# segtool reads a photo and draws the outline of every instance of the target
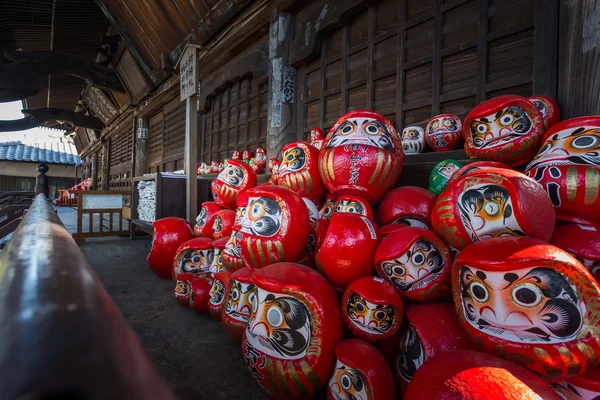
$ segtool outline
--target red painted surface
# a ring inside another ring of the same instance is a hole
[[[224,208],[213,202],[204,202],[201,206],[202,210],[200,211],[200,215],[198,216],[201,220],[196,219],[196,224],[194,227],[194,232],[196,237],[202,237],[213,238],[214,230],[213,231],[214,217],[216,212],[221,210]]]
[[[379,227],[390,224],[401,218],[412,218],[416,219],[430,227],[431,212],[436,199],[436,195],[427,189],[413,186],[403,186],[391,190],[382,200],[377,210],[376,221]]]
[[[196,279],[192,281],[191,285],[192,291],[192,295],[189,302],[191,308],[197,312],[201,314],[208,314],[208,302],[210,298],[210,290],[213,283],[213,279],[209,275],[205,275]]]
[[[172,266],[177,250],[180,245],[194,237],[192,226],[185,219],[174,217],[168,217],[153,222],[154,233],[151,251],[147,257],[147,265],[162,279],[168,280],[172,278]]]

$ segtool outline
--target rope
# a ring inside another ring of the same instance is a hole
[[[51,21],[50,42],[50,51],[53,51],[54,33],[55,16],[55,12],[56,0],[53,0],[52,6]],[[51,90],[51,74],[49,74],[48,77],[47,99],[47,108],[51,107],[50,106]]]

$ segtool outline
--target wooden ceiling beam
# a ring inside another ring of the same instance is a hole
[[[7,102],[22,100],[33,95],[37,94],[40,90],[32,89],[0,89],[0,103]]]

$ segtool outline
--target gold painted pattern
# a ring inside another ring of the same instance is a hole
[[[285,257],[284,256],[284,250],[283,246],[281,242],[277,240],[276,242],[275,240],[275,247],[277,248],[278,256],[278,260],[275,261],[284,261]]]
[[[295,369],[293,363],[288,361],[287,366],[287,370],[290,378],[293,384],[297,391],[301,396],[301,398],[308,398],[310,395],[304,384]]]
[[[254,254],[252,250],[251,241],[247,238],[246,237],[245,242],[246,240],[247,250],[251,258],[252,263],[253,265],[257,265],[257,263]]]
[[[289,398],[293,397],[293,396],[288,386],[288,384],[285,378],[284,369],[283,370],[283,365],[280,360],[277,360],[276,365],[276,375],[279,381],[280,386],[284,391]]]
[[[563,362],[567,365],[568,375],[573,376],[571,375],[576,375],[582,372],[580,363],[573,353],[567,348],[561,345],[558,350]]]
[[[382,164],[384,161],[383,152],[379,150],[378,153],[377,157],[377,161],[375,171],[380,171],[382,166]],[[368,182],[369,184],[373,184],[376,179],[379,175],[377,174],[373,174],[369,180]]]
[[[305,170],[301,172],[301,175],[304,179],[305,184],[306,192],[307,195],[311,194],[313,188],[312,179],[309,172],[306,170]]]
[[[266,257],[263,250],[262,245],[262,240],[257,238],[255,242],[257,252],[259,257],[262,264],[260,265],[265,266],[267,265]]]
[[[574,201],[577,193],[578,183],[577,175],[578,177],[577,168],[578,167],[572,166],[567,169],[566,184],[567,182],[567,197],[570,202]]]
[[[598,355],[594,349],[590,346],[580,341],[580,342],[577,343],[577,346],[580,351],[583,355],[587,361],[587,365],[596,365],[598,361]]]
[[[272,395],[276,398],[279,393],[279,389],[276,382],[275,377],[275,373],[272,359],[268,357],[266,357],[266,371],[267,377],[272,388]]]
[[[587,168],[585,175],[585,190],[584,205],[590,205],[595,203],[598,197],[600,189],[600,174],[596,168]]]
[[[323,385],[319,377],[312,369],[305,360],[301,360],[301,368],[304,374],[307,378],[314,390],[314,392],[316,392],[320,391],[323,386]]]
[[[546,350],[539,347],[534,347],[534,353],[540,362],[546,373],[546,376],[552,379],[556,379],[562,376],[562,369],[556,366],[554,361],[550,354]]]

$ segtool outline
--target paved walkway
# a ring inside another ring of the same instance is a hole
[[[242,358],[241,345],[231,339],[219,324],[207,315],[200,315],[190,309],[181,308],[174,297],[174,282],[158,280],[147,266],[145,260],[151,246],[151,240],[147,238],[132,240],[117,237],[88,239],[79,246],[120,310],[137,334],[160,373],[181,399],[268,399],[266,395],[250,374]],[[69,231],[74,232],[76,228],[76,210],[65,207],[58,207],[58,214]]]

